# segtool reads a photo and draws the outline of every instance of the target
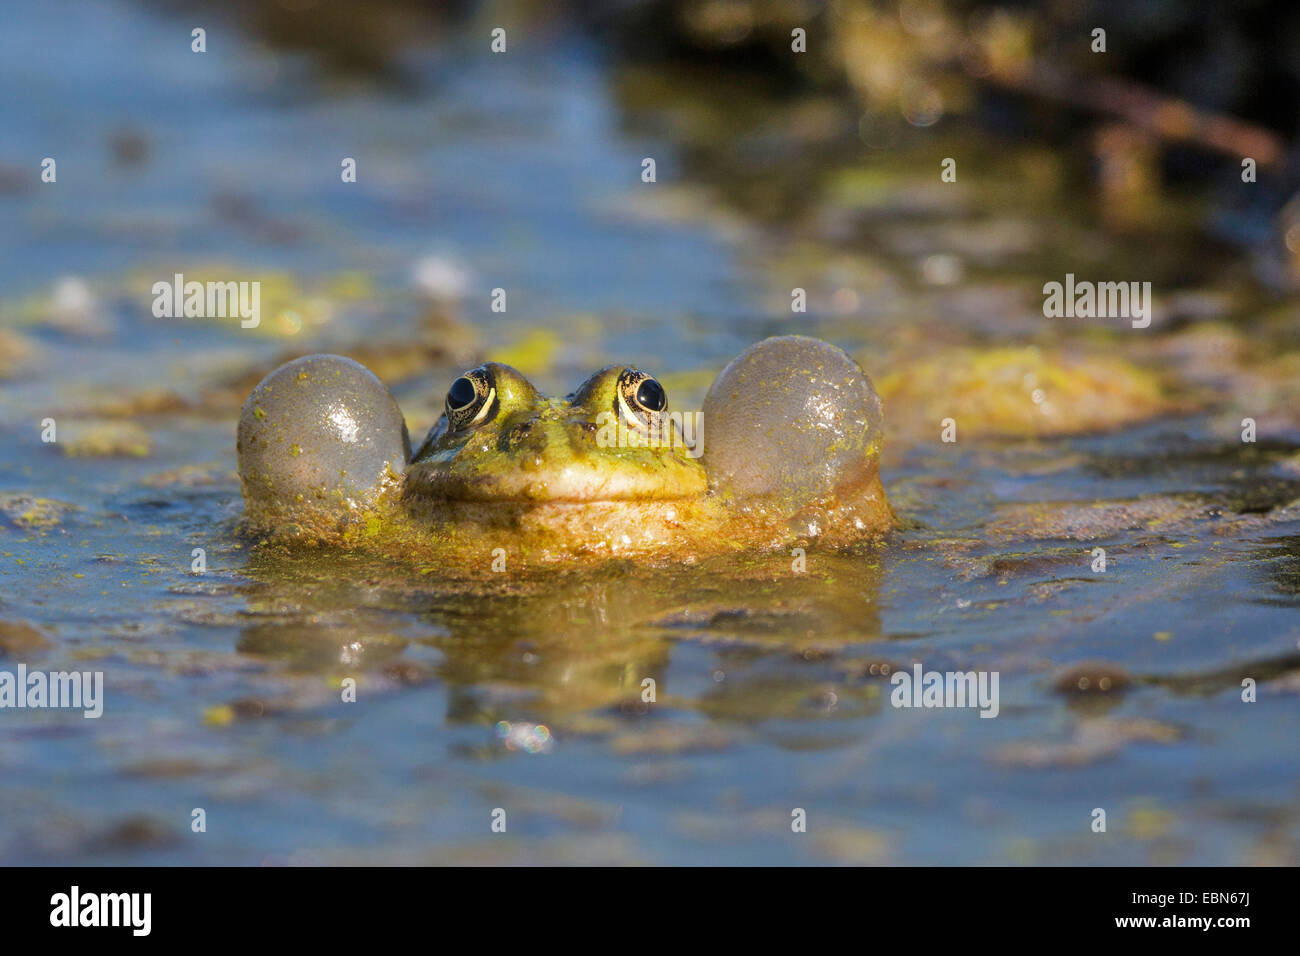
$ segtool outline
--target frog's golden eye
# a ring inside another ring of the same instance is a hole
[[[667,395],[661,384],[651,376],[635,368],[625,368],[619,377],[616,403],[617,409],[624,421],[641,428],[651,428],[659,425],[659,415],[667,408]]]
[[[453,430],[464,430],[481,424],[496,414],[497,405],[495,385],[490,371],[485,367],[479,367],[464,374],[455,380],[447,393],[445,406],[447,419]]]

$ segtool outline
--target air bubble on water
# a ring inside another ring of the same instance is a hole
[[[553,739],[547,726],[524,721],[512,721],[501,720],[495,726],[496,735],[510,751],[521,751],[531,754],[547,753],[552,749]]]
[[[448,256],[432,255],[419,259],[415,264],[412,271],[413,282],[417,289],[428,297],[438,300],[455,300],[464,297],[468,289],[470,281],[468,270],[456,260]]]
[[[942,116],[944,107],[942,95],[936,87],[921,80],[910,79],[904,85],[900,95],[900,108],[906,121],[913,126],[924,128],[934,125]]]
[[[926,257],[921,263],[921,273],[923,281],[929,285],[942,287],[955,285],[960,283],[964,276],[964,265],[961,259],[956,256],[948,254],[933,254]]]

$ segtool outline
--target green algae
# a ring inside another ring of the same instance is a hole
[[[904,364],[880,377],[877,384],[891,416],[903,420],[890,427],[902,431],[928,424],[937,432],[944,418],[956,421],[958,441],[962,435],[1026,437],[1073,434],[1116,429],[1168,413],[1176,407],[1158,375],[1109,355],[1077,355],[1033,347],[954,350]]]

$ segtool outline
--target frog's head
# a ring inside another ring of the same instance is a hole
[[[626,364],[606,367],[562,399],[545,398],[515,368],[488,362],[454,379],[446,395],[444,413],[412,457],[403,418],[390,393],[372,373],[346,357],[319,355],[290,362],[268,375],[246,400],[238,432],[240,474],[250,515],[264,525],[314,516],[330,520],[360,511],[391,490],[432,505],[470,503],[476,520],[490,504],[561,505],[556,511],[572,515],[570,504],[602,505],[589,511],[621,515],[625,529],[655,512],[666,522],[680,519],[675,501],[710,498],[714,525],[695,512],[695,530],[702,535],[721,533],[720,512],[783,523],[788,516],[799,534],[813,537],[838,531],[845,540],[884,530],[894,523],[877,472],[881,422],[880,400],[867,377],[848,355],[827,343],[798,335],[764,340],[739,355],[714,381],[696,418],[671,414],[665,389],[651,376]],[[751,537],[774,540],[766,531],[750,531]]]
[[[504,364],[489,362],[464,373],[452,383],[445,398],[445,411],[416,452],[407,474],[408,494],[453,501],[575,502],[659,500],[701,496],[708,486],[704,470],[685,445],[670,416],[666,391],[654,377],[633,367],[617,365],[600,370],[563,399],[544,398],[520,372]]]

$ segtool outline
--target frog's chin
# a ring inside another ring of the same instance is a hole
[[[467,503],[566,503],[577,504],[659,502],[703,497],[707,490],[707,480],[701,468],[594,469],[576,465],[553,469],[520,469],[488,474],[462,473],[439,466],[417,464],[409,467],[406,478],[405,498]]]

